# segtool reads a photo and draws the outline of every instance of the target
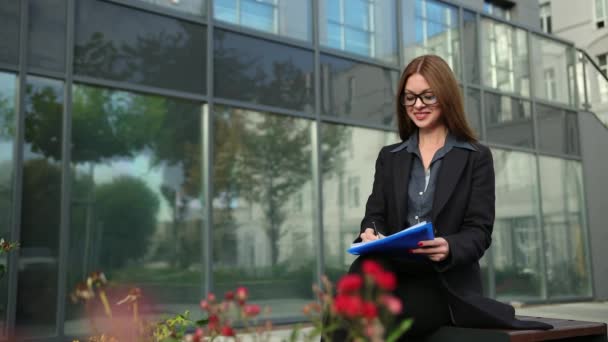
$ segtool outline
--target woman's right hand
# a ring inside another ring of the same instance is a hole
[[[366,228],[364,232],[360,234],[360,236],[362,240],[362,242],[366,242],[373,241],[379,239],[379,238],[376,234],[375,236],[375,232],[373,228]]]

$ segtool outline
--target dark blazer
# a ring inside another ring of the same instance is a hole
[[[444,237],[449,244],[450,252],[448,259],[438,263],[428,261],[439,275],[448,295],[455,325],[462,326],[520,328],[535,328],[546,329],[551,327],[546,325],[530,325],[526,322],[515,320],[513,307],[482,296],[482,287],[479,260],[490,245],[495,213],[495,178],[492,155],[488,147],[474,142],[475,151],[455,147],[445,155],[437,177],[431,217],[436,237]],[[405,150],[391,152],[399,143],[382,148],[377,159],[372,193],[367,202],[365,216],[361,224],[361,233],[367,228],[374,227],[373,222],[380,231],[388,235],[407,227],[408,183],[413,155]]]

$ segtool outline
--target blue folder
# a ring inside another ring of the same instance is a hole
[[[347,251],[352,254],[357,255],[372,253],[384,253],[401,251],[406,253],[408,249],[418,248],[418,242],[428,240],[434,240],[433,226],[431,222],[421,222],[421,223],[414,225],[394,234],[373,241],[367,242],[353,243]]]

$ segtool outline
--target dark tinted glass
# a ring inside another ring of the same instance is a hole
[[[464,68],[465,73],[464,76],[468,82],[478,84],[480,83],[479,74],[478,51],[477,29],[476,18],[474,12],[464,11],[463,20],[463,33],[462,37],[464,46]]]
[[[311,139],[311,121],[284,115],[275,115],[243,109],[216,106],[214,110],[213,183],[213,278],[215,292],[221,294],[240,285],[248,287],[251,300],[272,307],[272,318],[283,318],[289,315],[299,315],[302,304],[314,298],[311,289],[317,257],[314,240],[314,214]]]
[[[78,1],[78,11],[76,20],[75,73],[88,76],[103,78],[165,88],[200,93],[205,92],[205,48],[206,42],[205,27],[162,16],[152,14],[101,1],[91,0]]]
[[[394,120],[395,104],[395,96],[398,79],[398,75],[396,72],[378,67],[349,60],[325,55],[321,55],[321,111],[322,115],[343,117],[372,124],[391,126]]]
[[[485,105],[484,114],[486,117],[486,140],[494,143],[534,148],[533,129],[533,125],[531,115],[530,102],[519,99],[490,93],[485,93]]]
[[[480,99],[481,101],[480,91],[476,89],[468,88],[466,96],[466,109],[467,119],[470,125],[474,130],[478,138],[481,137],[481,112],[480,110],[481,106]]]
[[[15,130],[15,106],[16,78],[14,74],[4,73],[0,72],[0,238],[9,239],[13,205],[12,194],[13,196],[13,178],[14,162],[13,153]],[[5,268],[0,271],[0,335],[4,334],[5,327],[4,324],[6,317],[6,307],[8,299],[8,278],[5,274]],[[4,253],[0,253],[0,265],[7,265],[7,255]]]
[[[573,112],[566,112],[566,154],[581,155],[579,140],[578,114]]]
[[[0,62],[15,64],[18,64],[19,38],[19,7],[20,1],[0,1]]]
[[[73,89],[71,219],[67,287],[68,294],[93,271],[101,271],[116,285],[107,289],[107,296],[115,302],[123,298],[131,287],[140,287],[143,295],[138,313],[147,321],[157,321],[158,317],[150,318],[149,313],[182,313],[186,310],[201,312],[197,304],[200,300],[202,283],[201,238],[203,211],[201,176],[202,165],[201,126],[202,112],[206,110],[200,103],[157,96],[151,96],[104,88],[75,85]],[[65,330],[68,335],[88,335],[92,333],[90,324],[83,324],[88,318],[85,306],[81,303],[77,305],[69,301],[66,305]],[[113,306],[115,326],[122,318],[132,327],[131,315],[124,306]],[[97,307],[98,322],[105,320],[98,300],[91,304]],[[127,342],[135,339],[119,339]]]
[[[313,88],[313,56],[312,52],[297,48],[290,47],[216,29],[214,33],[214,77],[215,95],[221,97],[308,112],[312,112],[314,107]]]
[[[539,142],[539,149],[549,152],[565,154],[580,154],[578,143],[578,127],[577,118],[575,113],[567,113],[561,109],[544,105],[537,104],[536,109],[538,126]]]
[[[539,104],[537,104],[536,109],[538,127],[539,143],[539,149],[549,152],[558,153],[565,153],[566,148],[565,129],[565,115],[564,111],[560,109]]]
[[[20,335],[37,336],[54,334],[56,324],[58,248],[61,200],[61,162],[63,94],[63,82],[35,77],[28,77],[25,100],[25,143],[23,155],[23,180],[21,218],[21,231],[18,284],[16,323]]]
[[[65,63],[66,15],[66,0],[46,0],[44,1],[29,1],[29,57],[28,61],[31,66],[59,71],[64,71]]]

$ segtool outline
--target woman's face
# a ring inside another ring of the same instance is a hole
[[[443,124],[441,120],[441,109],[433,92],[429,85],[423,76],[417,73],[410,76],[406,83],[404,93],[402,96],[402,103],[406,108],[407,115],[419,129],[433,129]]]

